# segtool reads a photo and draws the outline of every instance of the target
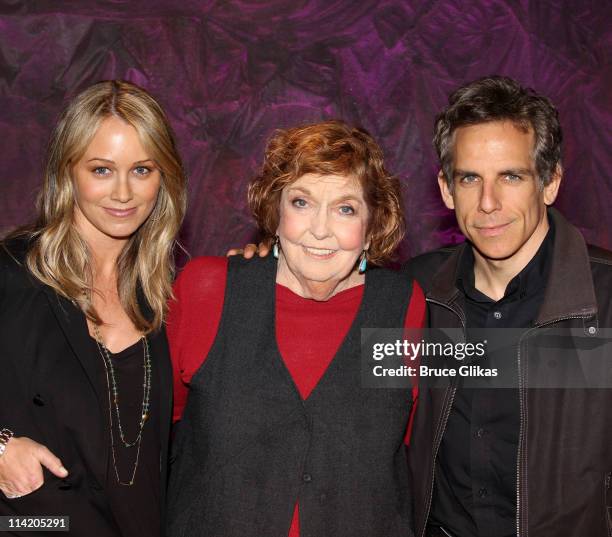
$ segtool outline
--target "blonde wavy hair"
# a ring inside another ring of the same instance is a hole
[[[25,259],[29,270],[38,280],[54,289],[58,294],[78,304],[89,320],[97,324],[103,323],[92,303],[93,286],[91,255],[87,245],[74,226],[75,194],[72,173],[73,165],[81,158],[103,120],[111,116],[119,117],[135,128],[144,147],[161,171],[161,186],[155,206],[149,217],[127,242],[117,260],[117,288],[121,304],[138,330],[148,333],[161,327],[167,308],[167,301],[172,295],[172,282],[175,269],[173,255],[175,241],[186,210],[186,178],[171,127],[163,110],[151,95],[141,88],[129,82],[112,80],[98,83],[88,88],[73,99],[64,111],[51,137],[43,185],[37,203],[38,215],[36,223],[11,235],[27,236],[30,245]],[[144,313],[139,300],[140,293],[150,311]]]

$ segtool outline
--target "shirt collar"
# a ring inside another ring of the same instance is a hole
[[[549,217],[549,229],[543,241],[535,255],[523,269],[508,283],[502,300],[519,300],[536,293],[546,286],[551,264],[554,241],[554,224]],[[458,274],[456,282],[457,286],[465,295],[469,299],[480,302],[495,302],[475,287],[474,266],[475,260],[472,247],[468,246],[464,251],[460,260]]]

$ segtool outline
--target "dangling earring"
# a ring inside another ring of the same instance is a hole
[[[361,256],[361,257],[358,268],[358,272],[361,274],[365,273],[367,268],[367,263],[366,250],[364,250]]]
[[[274,241],[272,252],[274,258],[277,259],[279,258],[279,239],[278,235],[276,235]]]

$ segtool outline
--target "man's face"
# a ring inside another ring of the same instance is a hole
[[[460,229],[482,257],[490,261],[521,260],[526,264],[537,251],[547,232],[546,206],[552,203],[556,197],[561,177],[560,169],[549,185],[540,189],[533,156],[534,136],[532,129],[526,132],[515,127],[512,122],[499,121],[461,127],[456,130],[453,157],[453,188],[451,192],[441,172],[438,179],[443,200],[449,209],[454,209]]]

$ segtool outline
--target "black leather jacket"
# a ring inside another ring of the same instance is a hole
[[[607,388],[535,388],[530,385],[542,346],[538,344],[539,338],[552,330],[569,329],[593,340],[609,336],[612,325],[612,252],[587,246],[581,234],[554,209],[548,209],[556,230],[551,271],[544,298],[534,327],[525,333],[518,347],[517,364],[519,375],[520,423],[517,474],[517,532],[520,537],[576,536],[581,537],[612,537],[612,383],[607,383]],[[424,536],[433,493],[435,460],[455,394],[454,382],[450,381],[444,388],[421,389],[409,451],[415,487],[415,536]],[[408,267],[426,289],[430,327],[464,327],[463,297],[455,285],[458,262],[467,243],[420,256],[410,261]],[[612,353],[603,353],[593,367],[598,367],[598,374],[612,378]],[[559,368],[566,367],[560,359]]]

